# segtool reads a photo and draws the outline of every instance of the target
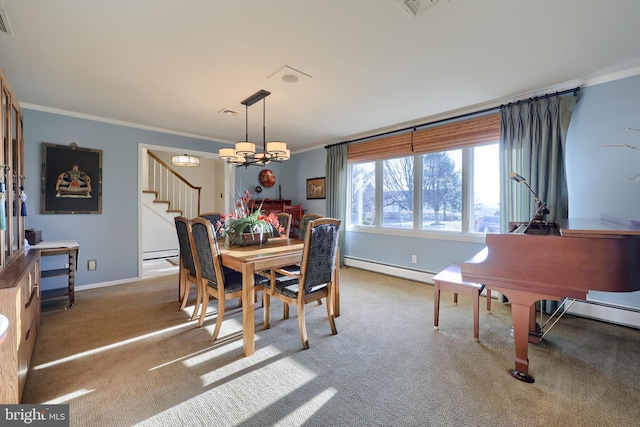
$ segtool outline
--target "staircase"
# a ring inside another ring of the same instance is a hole
[[[156,200],[156,191],[143,191],[142,200],[142,244],[143,260],[171,257],[178,255],[178,243],[174,221],[174,217],[181,214],[180,212],[168,212],[168,203]]]
[[[200,195],[201,187],[194,186],[149,150],[147,151],[148,157],[146,176],[147,180],[142,196],[142,240],[143,260],[178,256],[178,244],[174,220],[174,216],[184,216],[191,218],[198,216],[200,212]]]
[[[157,204],[162,207],[163,210],[169,214],[174,214],[182,216],[184,212],[182,209],[171,209],[171,200],[158,200],[159,192],[155,190],[143,190],[143,194],[147,194],[153,196],[152,203]]]
[[[171,167],[149,150],[147,152],[146,190],[143,193],[155,193],[154,203],[164,204],[168,213],[177,213],[188,218],[192,218],[200,215],[200,206],[201,188],[193,185]]]

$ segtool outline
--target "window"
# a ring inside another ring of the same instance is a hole
[[[359,226],[371,226],[375,225],[375,192],[375,161],[366,163],[354,164],[350,166],[349,179],[351,186],[350,223]]]
[[[382,161],[382,180],[383,184],[382,195],[382,227],[403,228],[412,229],[414,221],[413,216],[414,175],[413,168],[414,157],[412,156],[386,160]]]
[[[425,154],[421,156],[422,166],[422,230],[433,230],[462,231],[462,150],[454,150]]]
[[[404,132],[395,133],[348,146],[350,198],[347,202],[350,207],[347,222],[347,227],[355,227],[429,233],[468,234],[499,231],[499,159],[498,142],[500,131],[500,114],[491,114],[440,124],[425,125],[422,129],[408,129]]]
[[[495,232],[500,232],[500,215],[499,160],[498,143],[360,163],[349,164],[350,206],[350,217],[346,220],[349,226],[400,230],[464,234]]]
[[[499,159],[498,144],[493,144],[473,148],[473,231],[475,232],[500,232],[500,206]]]

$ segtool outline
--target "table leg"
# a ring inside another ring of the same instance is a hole
[[[253,263],[245,263],[242,267],[243,282],[242,289],[242,305],[243,327],[243,353],[246,357],[252,355],[255,351],[255,324],[254,301],[255,290],[254,289],[254,274],[255,272]]]
[[[340,281],[339,279],[340,275],[340,268],[339,264],[337,264],[335,273],[334,278],[334,282],[333,286],[334,290],[333,295],[333,307],[334,317],[340,317],[340,285],[339,287]]]
[[[74,290],[75,284],[75,273],[76,269],[77,255],[75,250],[69,250],[69,265],[68,286],[68,290],[69,304],[67,308],[73,308],[75,300]]]
[[[438,330],[439,328],[439,310],[441,291],[439,281],[435,281],[434,286],[434,330]]]

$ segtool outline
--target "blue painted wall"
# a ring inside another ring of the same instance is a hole
[[[623,182],[627,178],[640,174],[640,151],[629,148],[603,147],[610,144],[627,143],[640,149],[640,131],[628,131],[623,128],[640,129],[640,75],[585,88],[581,93],[573,115],[568,134],[567,149],[567,175],[569,190],[569,217],[582,218],[590,218],[599,217],[601,213],[610,213],[631,218],[640,218],[640,182]],[[633,307],[640,307],[640,292],[626,293],[613,293],[589,292],[589,298]]]
[[[188,138],[25,109],[25,154],[27,205],[27,227],[42,230],[45,240],[76,239],[82,246],[76,284],[81,285],[121,280],[137,276],[138,227],[137,186],[138,143],[216,152],[220,144],[211,141]],[[613,144],[622,141],[640,147],[640,132],[622,131],[623,127],[640,128],[640,75],[584,88],[575,107],[567,141],[567,168],[569,187],[570,213],[572,217],[597,217],[603,212],[610,212],[625,216],[640,217],[640,183],[623,183],[623,179],[640,173],[640,151],[620,148],[603,148],[603,144]],[[41,142],[68,145],[72,140],[82,147],[103,149],[103,215],[39,215]],[[345,244],[345,255],[381,263],[434,272],[438,271],[451,263],[465,261],[484,246],[478,242],[428,239],[409,236],[347,232]],[[325,200],[306,200],[305,189],[306,179],[325,176],[326,149],[319,149],[292,155],[292,161],[268,166],[276,175],[283,197],[302,204],[308,212],[326,214]],[[258,185],[258,167],[236,170],[236,188],[251,189]],[[615,301],[627,305],[640,306],[640,294],[614,294]],[[98,271],[86,272],[87,259],[99,259]],[[277,185],[262,192],[261,197],[278,198]],[[418,264],[411,264],[411,254],[418,254]]]
[[[26,227],[42,230],[43,240],[78,240],[80,247],[76,285],[82,285],[115,281],[138,277],[138,143],[216,152],[220,144],[209,141],[184,137],[32,110],[24,109],[25,131],[25,191],[28,195]],[[40,214],[41,147],[43,142],[64,145],[76,142],[80,147],[103,150],[102,214],[71,215],[67,214]],[[87,259],[98,259],[98,270],[87,271]],[[65,261],[44,258],[43,267],[49,263]],[[45,285],[56,279],[50,279]]]

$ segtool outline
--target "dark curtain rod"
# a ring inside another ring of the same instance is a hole
[[[324,146],[326,150],[330,147],[358,142],[404,132],[411,130],[415,131],[419,128],[451,121],[472,116],[486,113],[510,107],[515,105],[519,105],[566,94],[571,93],[575,95],[580,91],[580,87],[575,87],[575,88],[538,96],[513,102],[473,112],[463,114],[453,117],[438,120],[391,131],[384,132],[374,135],[347,141],[344,141]]]

